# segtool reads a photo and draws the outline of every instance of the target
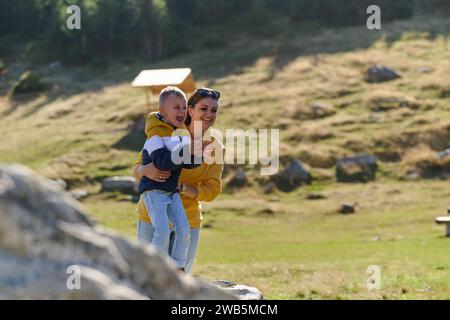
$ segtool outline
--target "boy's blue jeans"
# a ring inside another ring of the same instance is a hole
[[[199,244],[201,229],[190,227],[190,239],[188,251],[187,253],[185,271],[191,274],[197,253]],[[137,224],[137,235],[139,240],[147,244],[151,244],[155,230],[152,224],[139,220]],[[170,242],[168,254],[170,255],[173,248],[174,232],[171,232]]]
[[[189,246],[190,236],[190,228],[182,203],[181,199],[178,193],[169,193],[164,191],[152,190],[143,193],[144,201],[147,211],[151,219],[152,224],[155,230],[151,244],[163,253],[167,253],[169,247],[171,230],[169,224],[171,221],[174,226],[175,237],[173,247],[171,252],[171,256],[178,268],[185,268],[187,251]]]

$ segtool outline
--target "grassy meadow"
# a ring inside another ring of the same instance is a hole
[[[148,113],[143,92],[130,87],[130,82],[141,69],[165,67],[192,67],[197,86],[209,86],[221,91],[221,108],[215,128],[280,128],[280,154],[282,166],[294,159],[300,159],[311,171],[314,183],[289,193],[262,194],[261,187],[265,180],[254,167],[247,165],[245,170],[251,182],[249,187],[232,193],[225,190],[214,202],[204,204],[204,224],[194,275],[211,280],[224,279],[257,287],[269,299],[450,299],[450,239],[444,237],[444,227],[434,224],[435,216],[444,214],[450,203],[450,185],[448,179],[426,179],[420,176],[424,163],[433,163],[433,154],[450,147],[450,22],[437,19],[384,23],[381,31],[369,31],[364,28],[327,29],[300,33],[293,28],[288,32],[281,20],[277,30],[251,38],[237,34],[232,45],[219,49],[206,50],[151,64],[135,61],[115,62],[105,69],[69,66],[47,73],[42,68],[43,80],[54,85],[41,95],[15,100],[3,95],[0,99],[0,163],[20,162],[48,177],[66,179],[70,189],[86,189],[91,193],[83,202],[88,211],[100,224],[132,238],[136,236],[135,205],[128,196],[100,193],[100,180],[111,175],[129,175],[144,136],[131,130]],[[361,153],[376,154],[380,159],[376,182],[347,184],[335,183],[335,163],[337,158]],[[379,84],[369,84],[364,81],[364,71],[375,64],[386,65],[398,71],[403,78]],[[382,269],[381,289],[369,291],[366,286],[367,267],[376,264]],[[308,106],[315,103],[329,106],[329,114],[319,117],[312,115]],[[356,202],[356,214],[342,215],[337,211],[343,201]],[[321,192],[326,199],[307,200],[309,192]],[[236,166],[227,166],[223,178],[232,174]],[[2,59],[8,67],[20,64],[10,59]],[[151,103],[156,106],[157,97],[151,96]]]

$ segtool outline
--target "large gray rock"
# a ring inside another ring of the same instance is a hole
[[[103,180],[101,184],[101,192],[118,192],[126,194],[130,194],[132,195],[137,193],[138,187],[138,183],[134,177],[130,176],[113,176],[115,177],[110,177]]]
[[[311,184],[312,180],[311,174],[299,160],[295,159],[280,173],[273,176],[272,180],[276,185],[278,189],[285,192],[289,192],[295,190],[303,184]]]
[[[377,157],[369,155],[360,155],[358,156],[338,159],[336,165],[336,177],[338,182],[363,182],[374,181],[376,176],[377,166]]]
[[[87,216],[79,203],[47,180],[36,175],[27,168],[20,166],[0,166],[0,299],[232,299],[236,297],[207,283],[176,271],[175,265],[149,246],[127,240],[118,235],[97,227]],[[72,285],[77,283],[73,276],[80,274],[80,289],[73,289]]]
[[[377,83],[389,81],[397,79],[401,77],[397,72],[389,68],[382,66],[378,66],[378,65],[368,69],[366,76],[366,81],[370,83]]]
[[[226,183],[226,187],[227,189],[232,190],[241,188],[245,187],[248,183],[247,177],[245,171],[241,168],[239,168]]]

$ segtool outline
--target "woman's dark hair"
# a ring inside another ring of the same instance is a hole
[[[220,97],[220,93],[217,91],[207,88],[200,88],[195,91],[189,98],[187,103],[188,109],[190,108],[194,108],[194,107],[197,103],[203,99],[208,98],[212,98],[218,101]],[[192,120],[189,114],[189,112],[188,111],[186,117],[185,121],[185,125],[188,126],[191,122]]]
[[[187,105],[189,110],[190,108],[194,108],[195,104],[197,104],[200,100],[204,99],[204,97],[194,96],[195,92],[189,99]],[[187,112],[185,121],[185,125],[187,126],[190,125],[190,124],[192,120],[190,115],[188,111]]]

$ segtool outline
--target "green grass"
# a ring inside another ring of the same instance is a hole
[[[305,195],[316,188],[305,187],[294,193],[255,197],[251,191],[233,195],[222,195],[215,202],[205,205],[204,223],[209,226],[203,229],[194,275],[209,280],[226,279],[257,287],[270,299],[450,299],[450,265],[448,257],[449,239],[444,237],[444,227],[435,225],[434,217],[444,211],[450,195],[446,182],[432,181],[410,183],[381,182],[365,184],[330,186],[321,190],[327,198],[323,200],[306,200]],[[85,204],[97,221],[132,238],[136,238],[136,223],[135,204],[113,198],[107,200],[103,194],[88,199]],[[371,265],[377,265],[382,269],[381,289],[369,291],[366,286],[367,268]],[[336,212],[343,200],[358,201],[357,213],[350,215],[342,215]],[[265,208],[271,208],[274,214],[260,213]]]

